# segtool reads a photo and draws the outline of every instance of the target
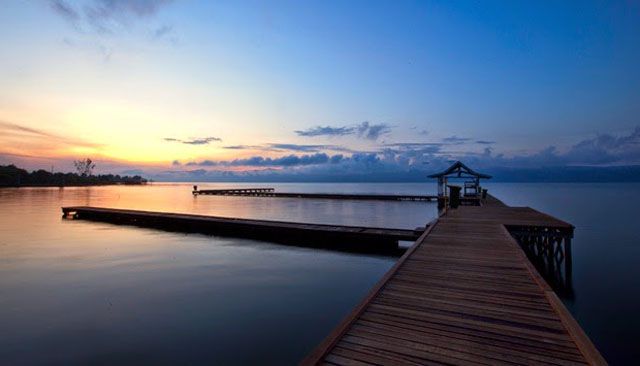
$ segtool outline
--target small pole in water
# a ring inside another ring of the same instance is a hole
[[[198,193],[198,187],[197,185],[193,185],[193,193],[192,191],[193,195],[199,194]]]

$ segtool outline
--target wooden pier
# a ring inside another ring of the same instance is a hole
[[[345,194],[323,193],[298,193],[276,192],[274,188],[240,188],[238,189],[222,189],[200,190],[195,189],[192,191],[193,195],[239,196],[264,197],[293,198],[322,199],[349,200],[366,200],[389,201],[434,201],[438,197],[434,195],[400,195],[378,194]]]
[[[275,188],[238,188],[236,189],[217,189],[201,190],[195,189],[191,192],[195,195],[204,195],[237,196],[254,196],[266,194],[270,194],[275,192]],[[195,185],[194,188],[198,188]]]
[[[499,364],[604,365],[605,361],[563,304],[534,267],[523,250],[527,245],[514,239],[521,236],[553,238],[549,240],[539,240],[546,256],[570,255],[570,241],[560,239],[572,237],[573,225],[526,207],[508,207],[490,195],[477,207],[462,206],[452,210],[433,222],[423,234],[350,314],[301,364],[308,365],[495,365]]]
[[[508,365],[521,364],[578,365],[607,365],[605,361],[542,275],[548,270],[570,277],[572,225],[528,207],[509,207],[491,195],[483,194],[475,206],[462,206],[444,211],[442,215],[424,228],[408,230],[268,221],[184,214],[87,207],[62,207],[65,217],[156,227],[166,230],[207,232],[222,235],[246,237],[299,245],[324,246],[344,249],[343,245],[355,250],[397,250],[398,241],[416,241],[343,321],[302,361],[303,365]],[[219,194],[240,195],[267,195],[275,192],[223,192]]]
[[[310,246],[349,250],[378,252],[383,251],[398,251],[398,241],[414,241],[424,232],[425,228],[417,228],[413,230],[303,223],[246,219],[174,213],[144,211],[108,208],[79,206],[79,207],[62,207],[63,217],[158,228],[171,231],[200,232],[226,236],[251,238],[298,245],[303,246]]]

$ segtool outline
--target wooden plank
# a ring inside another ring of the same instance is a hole
[[[432,322],[418,322],[414,321],[408,322],[400,318],[372,313],[367,313],[362,315],[361,324],[367,324],[371,326],[386,326],[442,335],[455,339],[462,339],[477,342],[483,344],[489,344],[500,345],[506,347],[513,347],[535,353],[545,352],[553,354],[557,353],[563,357],[579,357],[580,353],[577,349],[568,347],[568,343],[562,343],[558,344],[540,341],[539,339],[530,339],[512,336],[501,333],[496,333],[485,330],[476,330],[469,328],[460,327],[450,324],[443,324]]]
[[[406,259],[410,257],[420,244],[422,239],[427,236],[430,231],[437,225],[437,220],[433,220],[422,235],[405,253],[394,265],[377,283],[370,291],[366,297],[351,311],[329,335],[300,363],[304,365],[314,365],[320,362],[327,352],[338,342],[340,337],[344,335],[352,323],[364,310],[369,303],[383,288],[387,282],[399,269],[403,264]]]
[[[277,192],[272,188],[259,188],[255,189],[247,188],[241,189],[222,189],[200,190],[195,190],[191,193],[195,195],[237,196],[258,197],[300,198],[305,199],[321,199],[344,200],[366,200],[389,201],[432,201],[438,198],[434,195],[408,195],[372,194],[352,194],[330,193],[307,193],[281,192]]]
[[[537,352],[531,353],[525,352],[516,347],[506,347],[490,344],[473,342],[468,340],[463,340],[447,335],[440,335],[436,333],[428,333],[401,328],[400,329],[386,326],[382,327],[372,324],[355,324],[350,333],[361,337],[377,339],[383,337],[388,341],[409,341],[418,344],[432,346],[453,351],[461,352],[479,357],[486,357],[492,360],[524,364],[534,361],[560,365],[570,365],[583,364],[581,356],[560,354],[550,358],[548,353]]]
[[[467,365],[476,364],[507,364],[602,365],[606,362],[526,256],[507,228],[523,229],[543,233],[570,235],[574,232],[572,225],[529,208],[509,207],[491,196],[484,205],[450,210],[428,229],[347,318],[301,363],[307,365],[321,363],[336,355],[347,359],[377,364],[405,364],[438,363]]]
[[[412,241],[416,239],[425,231],[422,227],[413,230],[366,227],[316,224],[248,219],[173,213],[93,207],[62,207],[64,215],[82,219],[155,227],[177,231],[198,232],[204,232],[221,235],[252,238],[301,245],[309,245],[344,249],[365,250],[397,250],[398,241]]]

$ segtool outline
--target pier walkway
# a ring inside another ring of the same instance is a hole
[[[493,197],[488,197],[480,207],[458,207],[436,220],[341,324],[301,363],[307,365],[323,364],[330,365],[492,365],[503,364],[600,365],[607,364],[553,291],[538,273],[508,229],[529,229],[537,233],[573,233],[573,227],[567,223],[529,208],[508,207]]]
[[[378,194],[351,194],[317,193],[298,193],[276,192],[274,188],[239,188],[237,189],[227,189],[193,190],[193,195],[237,196],[264,197],[291,198],[323,199],[346,200],[366,200],[389,201],[435,201],[438,197],[434,195],[400,195]]]
[[[275,242],[350,250],[367,251],[394,251],[398,249],[398,241],[414,241],[424,232],[425,228],[417,228],[413,230],[402,229],[334,225],[274,221],[175,213],[158,212],[82,206],[61,208],[64,216],[73,218],[158,228],[175,231],[202,232],[220,235],[268,240]]]

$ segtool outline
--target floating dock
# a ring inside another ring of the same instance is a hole
[[[264,197],[295,198],[320,199],[351,200],[367,200],[390,201],[435,201],[438,197],[434,195],[399,195],[377,194],[344,194],[322,193],[296,193],[276,192],[274,188],[239,188],[237,189],[221,189],[199,190],[195,189],[192,191],[193,195],[239,196]]]
[[[398,250],[398,241],[414,241],[424,232],[425,228],[417,228],[413,230],[302,223],[246,219],[186,214],[79,206],[77,207],[62,207],[64,217],[159,228],[174,231],[201,232],[227,236],[251,238],[300,245],[363,251],[390,251]]]
[[[303,361],[302,365],[494,365],[503,364],[602,365],[607,364],[589,339],[527,257],[524,250],[532,240],[539,246],[542,255],[555,264],[559,258],[570,262],[570,241],[574,226],[530,208],[508,207],[490,195],[477,207],[463,206],[449,211],[431,224],[423,234],[340,325]]]

